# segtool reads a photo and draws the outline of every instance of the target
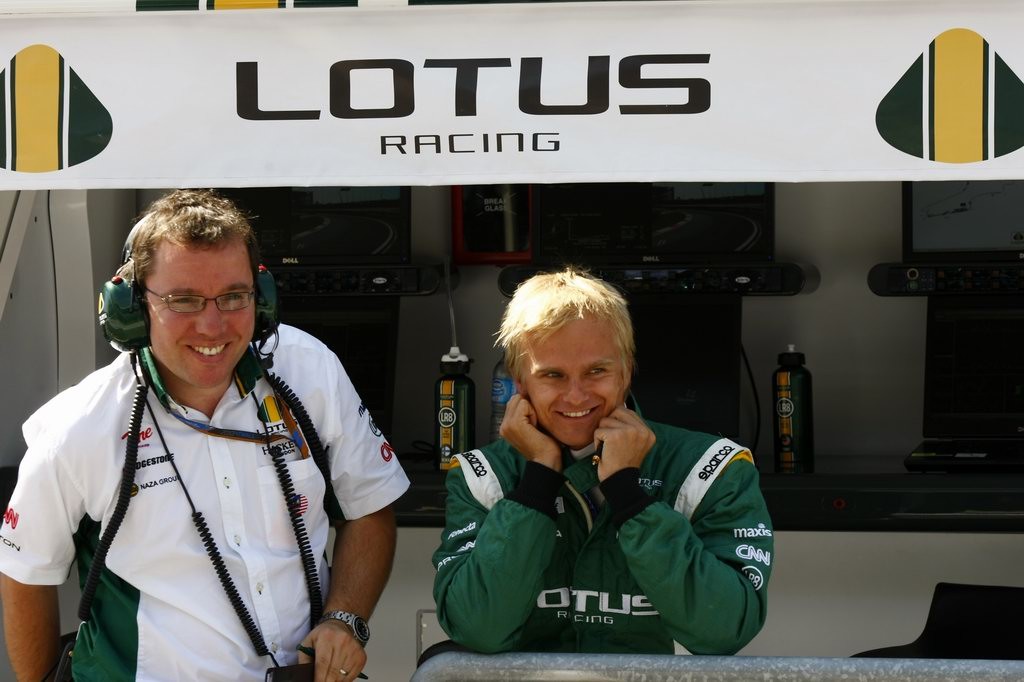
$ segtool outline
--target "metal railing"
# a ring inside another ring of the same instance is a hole
[[[773,682],[847,682],[856,681],[885,682],[949,682],[961,680],[975,682],[1018,682],[1024,679],[1024,661],[989,660],[780,657],[636,655],[616,654],[566,654],[510,653],[489,655],[446,651],[429,659],[412,675],[411,682]]]

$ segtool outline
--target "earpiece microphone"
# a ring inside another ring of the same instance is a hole
[[[148,331],[147,316],[143,309],[143,305],[130,282],[119,275],[116,275],[104,283],[99,295],[98,308],[98,320],[105,337],[115,349],[124,352],[140,350],[150,344]]]

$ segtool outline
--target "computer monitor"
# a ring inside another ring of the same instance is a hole
[[[1024,180],[985,180],[981,181],[916,181],[903,183],[903,261],[910,263],[979,263],[1013,261],[1024,261]]]
[[[1024,345],[1024,302],[1015,296],[931,296],[928,301],[923,432],[926,438],[1024,438]]]
[[[384,186],[380,187],[310,187],[226,188],[219,191],[233,200],[250,215],[264,261],[268,266],[283,265],[345,265],[406,264],[410,262],[411,220],[409,187]]]
[[[685,182],[681,183],[615,183],[534,185],[532,203],[534,232],[533,263],[539,265],[570,263],[582,265],[620,264],[666,264],[768,262],[774,258],[774,184],[761,182]]]
[[[637,345],[636,360],[637,366],[631,389],[643,416],[655,421],[739,439],[741,311],[740,296],[663,296],[635,297],[629,304]]]

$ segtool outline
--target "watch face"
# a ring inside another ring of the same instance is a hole
[[[360,617],[355,617],[352,623],[354,632],[357,638],[364,642],[368,641],[370,634],[368,626],[364,619]]]

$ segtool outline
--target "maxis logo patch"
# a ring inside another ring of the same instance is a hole
[[[100,154],[111,140],[112,120],[109,113],[59,53],[48,45],[36,44],[25,48],[16,54],[0,73],[0,105],[5,113],[0,118],[0,166],[8,170],[33,173],[55,171],[82,163]]]
[[[945,163],[973,163],[1006,155],[1024,146],[1024,84],[981,35],[967,28],[954,28],[939,34],[913,63],[881,101],[876,112],[876,126],[883,139],[894,148],[918,158]]]

